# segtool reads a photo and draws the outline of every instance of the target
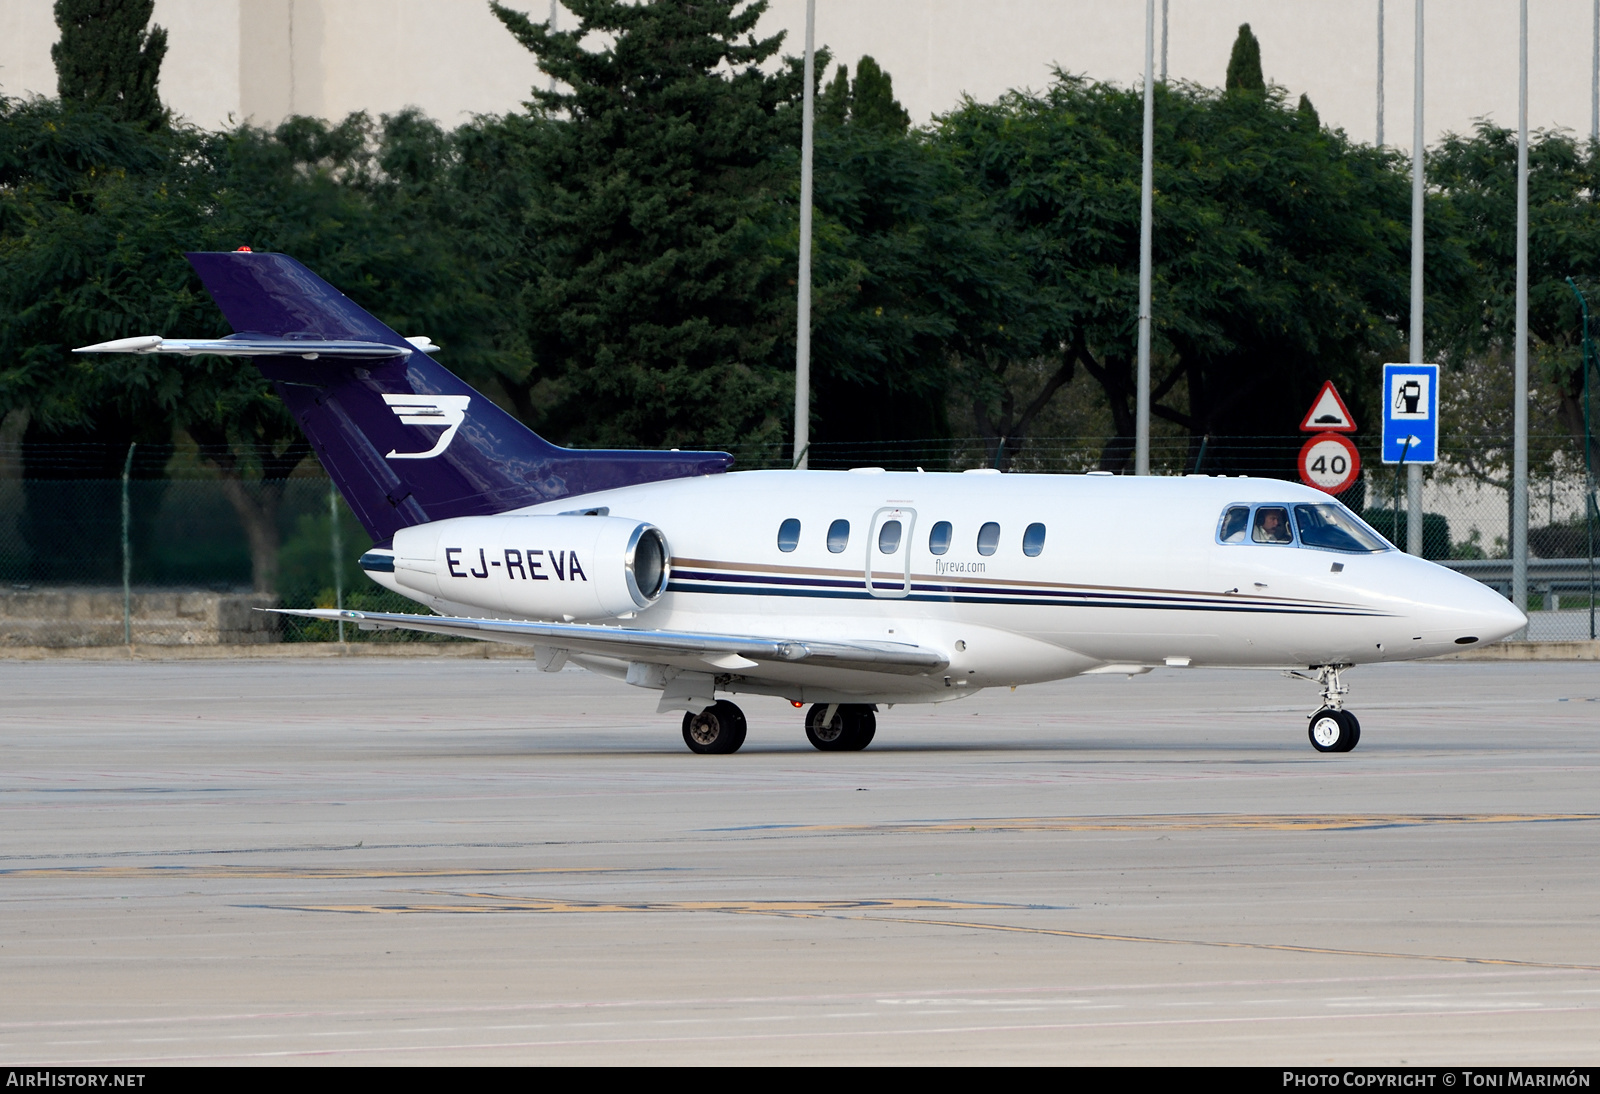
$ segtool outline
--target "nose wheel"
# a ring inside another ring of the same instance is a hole
[[[1359,721],[1353,713],[1344,709],[1343,700],[1349,689],[1341,680],[1340,674],[1345,665],[1314,666],[1315,676],[1296,671],[1285,674],[1296,678],[1310,680],[1320,684],[1322,691],[1322,705],[1309,717],[1308,736],[1312,747],[1322,753],[1349,752],[1359,743],[1361,733]]]
[[[1318,752],[1350,752],[1360,741],[1360,725],[1355,715],[1348,711],[1325,707],[1312,714],[1307,734],[1312,745]]]

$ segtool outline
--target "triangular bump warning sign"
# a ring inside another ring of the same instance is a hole
[[[1335,432],[1354,432],[1357,428],[1349,411],[1332,381],[1326,381],[1300,427],[1301,431],[1316,432],[1328,431]]]

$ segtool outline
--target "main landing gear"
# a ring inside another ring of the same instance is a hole
[[[816,703],[807,712],[805,723],[806,735],[814,747],[823,751],[858,751],[866,748],[875,736],[876,722],[873,706],[864,704],[830,704]]]
[[[1308,736],[1313,748],[1322,753],[1349,752],[1356,747],[1360,739],[1360,723],[1354,714],[1343,707],[1343,700],[1349,689],[1340,679],[1340,672],[1345,665],[1315,666],[1316,677],[1297,672],[1290,674],[1303,679],[1314,679],[1322,688],[1322,706],[1311,715],[1308,727]]]
[[[874,738],[876,726],[875,709],[871,704],[818,704],[813,705],[807,713],[805,721],[806,736],[814,747],[823,751],[858,751],[867,747]],[[683,720],[683,738],[690,750],[699,754],[730,754],[738,751],[746,739],[747,722],[739,706],[721,699],[703,711],[686,713]]]
[[[731,702],[722,699],[699,713],[687,712],[683,720],[683,738],[691,751],[701,754],[730,754],[737,751],[746,740],[747,722],[741,709]]]

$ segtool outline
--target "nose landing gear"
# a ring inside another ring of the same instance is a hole
[[[1311,744],[1318,752],[1347,752],[1356,747],[1360,738],[1360,725],[1354,714],[1348,711],[1324,707],[1311,716],[1308,734]]]
[[[1316,676],[1311,676],[1297,671],[1285,674],[1302,679],[1313,680],[1322,687],[1322,706],[1311,715],[1308,728],[1308,736],[1313,748],[1322,753],[1348,752],[1356,747],[1360,739],[1360,723],[1354,714],[1343,707],[1343,700],[1349,689],[1341,682],[1340,671],[1348,665],[1314,666]]]

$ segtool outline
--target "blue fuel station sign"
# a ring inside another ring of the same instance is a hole
[[[1429,464],[1437,462],[1439,365],[1418,363],[1390,363],[1383,366],[1383,409],[1382,462],[1386,464]]]

